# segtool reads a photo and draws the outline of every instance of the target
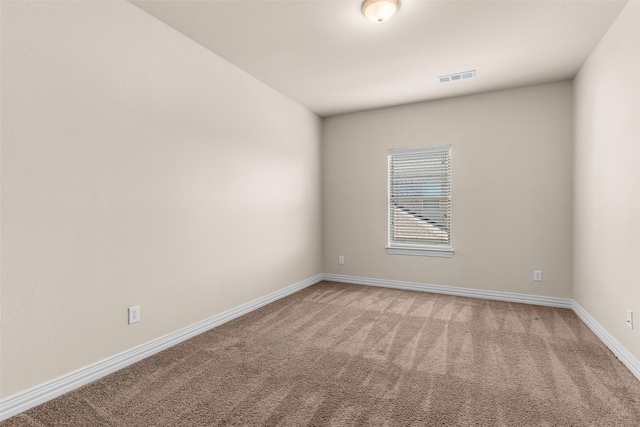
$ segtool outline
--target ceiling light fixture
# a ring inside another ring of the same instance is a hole
[[[366,0],[362,7],[363,14],[370,20],[375,23],[381,23],[385,22],[395,14],[399,6],[398,0]]]

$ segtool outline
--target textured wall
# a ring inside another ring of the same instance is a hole
[[[1,397],[9,396],[315,275],[321,272],[320,173],[320,121],[316,116],[130,4],[123,2],[2,2],[2,192]],[[127,307],[140,304],[142,322],[127,326]]]
[[[557,83],[332,117],[324,121],[323,148],[324,203],[323,207],[324,271],[330,273],[559,297],[571,297],[571,192],[572,90],[570,82]],[[387,254],[387,149],[421,146],[452,144],[452,243],[455,253],[451,259]],[[533,269],[543,270],[543,282],[532,282]],[[345,265],[338,265],[338,255],[345,255]]]
[[[638,359],[640,359],[640,75],[640,2],[630,1],[575,78],[574,233],[574,278],[573,291],[574,299],[592,315],[597,321]],[[627,309],[632,309],[636,317],[635,330],[627,328],[625,318]]]

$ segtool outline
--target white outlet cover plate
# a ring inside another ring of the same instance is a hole
[[[135,323],[140,321],[140,308],[139,306],[136,306],[128,308],[128,323],[130,324]]]

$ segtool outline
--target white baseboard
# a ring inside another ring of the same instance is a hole
[[[7,419],[31,408],[98,379],[206,331],[298,291],[322,280],[323,275],[319,274],[312,277],[202,321],[177,331],[111,357],[61,377],[0,401],[0,421]]]
[[[346,283],[376,286],[398,289],[427,292],[485,299],[531,304],[563,308],[572,308],[572,300],[567,298],[558,298],[515,293],[504,292],[467,288],[463,288],[448,286],[389,280],[330,274],[323,274],[323,280]]]
[[[574,300],[573,301],[572,308],[575,313],[591,330],[614,354],[633,374],[640,381],[640,361],[637,359],[612,336],[587,312]]]
[[[640,362],[630,353],[576,302],[572,299],[548,297],[522,294],[445,286],[332,274],[319,274],[295,284],[175,332],[106,359],[26,391],[0,401],[0,421],[4,420],[125,367],[206,331],[314,284],[322,280],[435,293],[530,304],[572,309],[578,316],[632,373],[640,380]]]

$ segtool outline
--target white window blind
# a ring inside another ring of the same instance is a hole
[[[412,255],[452,256],[450,236],[451,228],[451,146],[440,146],[426,148],[412,149],[389,150],[388,156],[389,168],[389,243],[388,252],[393,253],[404,253]],[[433,253],[413,253],[405,251],[389,251],[395,248],[436,251]],[[439,251],[451,253],[440,255]]]

